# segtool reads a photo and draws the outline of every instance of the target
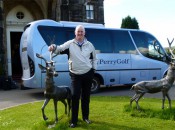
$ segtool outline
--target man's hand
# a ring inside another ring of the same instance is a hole
[[[48,47],[48,51],[49,51],[52,52],[50,51],[54,52],[56,48],[56,46],[57,45],[53,44]]]

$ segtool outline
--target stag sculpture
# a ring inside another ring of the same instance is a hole
[[[45,61],[46,66],[45,67],[40,64],[38,64],[40,69],[46,71],[45,87],[46,87],[45,91],[44,92],[45,99],[44,103],[42,107],[42,111],[43,119],[46,120],[48,119],[46,115],[45,114],[44,110],[47,104],[49,103],[50,99],[53,99],[54,104],[55,116],[55,122],[58,122],[57,109],[57,102],[60,101],[64,104],[65,108],[65,114],[67,114],[67,105],[68,103],[68,115],[69,115],[71,107],[71,91],[69,87],[67,86],[56,86],[54,83],[54,79],[52,78],[58,76],[58,74],[55,70],[55,67],[53,59],[56,55],[53,55],[51,52],[50,54],[50,61],[48,61],[42,56],[38,54],[36,54],[37,57]],[[67,102],[66,101],[67,99]]]
[[[164,105],[165,99],[166,96],[169,102],[169,108],[171,108],[171,101],[170,97],[168,93],[169,90],[172,86],[174,82],[175,78],[175,63],[171,61],[172,62],[168,62],[169,64],[169,66],[167,74],[165,77],[159,80],[146,81],[142,81],[135,84],[131,87],[132,88],[130,89],[135,91],[135,95],[130,99],[130,106],[132,106],[132,102],[135,101],[136,103],[137,109],[140,109],[140,107],[138,103],[141,97],[146,93],[153,93],[162,92],[163,96],[162,101],[162,109],[164,109]],[[173,53],[173,49],[172,51],[171,45],[174,39],[173,39],[170,43],[168,39],[169,47],[169,48],[171,55],[172,55],[171,60],[175,59],[175,55]]]

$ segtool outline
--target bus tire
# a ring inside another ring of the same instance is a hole
[[[94,77],[92,83],[91,89],[91,93],[97,93],[99,91],[100,85],[100,80],[96,77]]]
[[[22,84],[21,83],[20,90],[27,90],[31,88],[26,87]]]
[[[164,79],[167,75],[167,71],[163,76]]]

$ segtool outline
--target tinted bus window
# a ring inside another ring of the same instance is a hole
[[[73,29],[67,28],[66,33],[67,40],[70,40],[75,38],[75,29]]]
[[[111,39],[111,35],[109,30],[105,30],[97,29],[99,30],[95,29],[86,29],[86,36],[89,41],[94,45],[95,49],[100,51],[102,53],[109,53],[113,52],[113,48]]]
[[[113,36],[112,40],[113,38],[114,47],[114,51],[115,53],[126,54],[136,54],[136,50],[129,35],[128,31],[121,31],[115,30],[114,32],[113,30],[113,35],[111,36]]]
[[[38,29],[42,37],[48,46],[52,44],[61,44],[65,42],[67,38],[66,36],[65,29],[65,28],[60,27],[44,26],[38,26]]]
[[[165,52],[158,41],[157,40],[154,45],[153,42],[154,42],[156,38],[155,38],[151,35],[147,33],[143,32],[131,31],[131,33],[137,47],[141,54],[147,57],[154,59],[160,60],[162,61],[164,56],[166,55]]]

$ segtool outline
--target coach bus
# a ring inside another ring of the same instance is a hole
[[[20,54],[23,74],[22,75],[22,87],[35,88],[45,88],[45,77],[46,73],[41,71],[38,66],[39,63],[44,65],[44,62],[36,57],[36,53],[43,55],[47,59],[49,59],[50,53],[48,50],[48,45],[55,44],[59,45],[75,37],[74,32],[76,26],[80,24],[84,25],[86,32],[86,36],[89,41],[92,42],[95,47],[97,55],[98,62],[97,63],[97,70],[96,70],[91,89],[92,93],[97,92],[101,86],[107,86],[126,85],[133,84],[140,81],[145,80],[157,80],[163,78],[166,74],[168,68],[167,59],[167,55],[165,51],[157,39],[151,34],[147,32],[139,30],[129,29],[121,29],[107,28],[100,24],[95,24],[80,22],[67,22],[63,21],[57,22],[52,20],[44,19],[45,20],[40,20],[29,23],[25,26],[24,31],[21,38],[20,45]],[[70,85],[70,79],[68,67],[68,54],[63,54],[55,57],[54,59],[56,62],[56,70],[60,75],[54,79],[56,85]]]

